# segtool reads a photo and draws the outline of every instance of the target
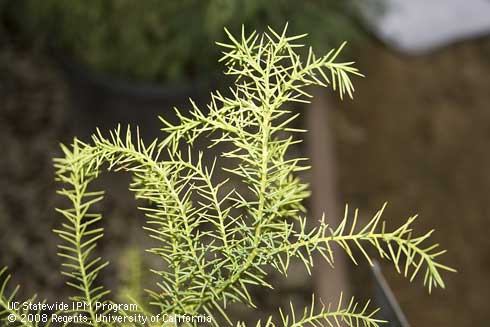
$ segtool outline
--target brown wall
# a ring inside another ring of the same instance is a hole
[[[490,37],[456,45],[422,57],[410,58],[393,53],[380,46],[366,46],[353,55],[359,59],[359,66],[368,77],[356,81],[357,89],[355,100],[341,103],[333,119],[337,142],[340,200],[359,207],[366,215],[381,207],[384,201],[390,202],[384,217],[391,226],[400,225],[410,214],[419,213],[421,217],[415,226],[422,232],[433,228],[437,230],[434,239],[450,251],[444,258],[445,262],[458,269],[459,274],[446,274],[447,291],[436,290],[430,297],[421,286],[422,280],[416,280],[412,285],[406,280],[399,277],[390,265],[384,266],[384,270],[412,326],[486,326],[490,320],[488,304],[490,264]]]

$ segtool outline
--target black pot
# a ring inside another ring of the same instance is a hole
[[[141,135],[148,141],[163,135],[159,132],[162,124],[157,116],[161,116],[173,123],[177,123],[174,107],[180,108],[181,112],[191,109],[190,98],[198,104],[202,110],[206,112],[206,105],[210,99],[210,92],[225,84],[215,76],[201,76],[197,78],[171,83],[158,84],[154,83],[127,81],[92,72],[84,66],[76,63],[65,56],[56,55],[55,57],[68,83],[71,95],[72,107],[69,115],[74,127],[74,135],[86,141],[98,126],[103,132],[114,128],[120,123],[124,128],[129,124],[133,127],[139,126]]]

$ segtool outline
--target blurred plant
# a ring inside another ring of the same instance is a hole
[[[75,60],[87,65],[93,70],[121,78],[152,81],[166,81],[191,76],[204,76],[215,73],[217,69],[216,64],[219,54],[214,47],[210,46],[214,40],[220,40],[224,37],[221,26],[230,26],[230,31],[239,33],[239,29],[242,24],[262,30],[267,26],[281,28],[285,21],[289,21],[292,30],[298,33],[312,31],[312,43],[323,51],[345,39],[350,40],[360,35],[359,30],[353,22],[355,13],[353,1],[317,0],[298,1],[290,0],[214,0],[204,1],[194,0],[172,1],[149,0],[136,2],[131,0],[68,1],[48,0],[19,0],[12,9],[20,27],[37,38],[42,33],[46,43],[68,52]]]
[[[93,253],[104,232],[98,225],[103,216],[92,210],[93,205],[103,199],[103,191],[89,191],[89,184],[97,178],[103,169],[128,171],[134,176],[130,188],[137,198],[145,201],[141,207],[147,218],[145,229],[158,245],[148,250],[164,262],[167,268],[151,270],[160,279],[155,289],[146,291],[155,312],[177,315],[207,315],[214,326],[224,319],[230,325],[234,324],[226,312],[229,303],[238,302],[255,307],[249,291],[251,286],[272,287],[267,280],[268,272],[272,267],[286,276],[291,259],[301,259],[309,273],[313,263],[313,253],[319,253],[333,266],[334,260],[332,245],[337,244],[356,262],[354,247],[370,264],[372,259],[366,247],[373,247],[381,258],[391,260],[400,273],[412,280],[422,271],[429,292],[435,287],[445,287],[440,271],[454,271],[437,260],[441,254],[436,245],[426,244],[432,232],[417,237],[412,229],[415,216],[393,231],[388,231],[381,219],[383,208],[364,226],[357,227],[357,209],[351,219],[347,208],[342,222],[337,228],[330,228],[323,219],[318,227],[308,228],[302,202],[309,194],[307,185],[294,175],[298,172],[309,168],[303,164],[306,159],[287,156],[289,147],[301,141],[292,137],[299,131],[290,125],[300,115],[287,109],[287,105],[296,102],[307,102],[312,96],[306,91],[310,85],[331,86],[341,97],[354,93],[351,76],[362,76],[351,62],[337,61],[342,46],[318,58],[309,47],[304,59],[296,52],[303,47],[298,41],[304,36],[286,36],[286,30],[280,35],[272,30],[263,34],[253,33],[236,39],[229,33],[230,43],[220,44],[224,49],[222,60],[227,67],[226,74],[237,78],[229,96],[214,93],[206,115],[194,104],[187,117],[178,112],[180,122],[174,125],[162,119],[167,136],[148,145],[129,128],[123,133],[119,127],[105,138],[99,130],[89,145],[75,138],[71,147],[62,146],[64,157],[55,159],[58,180],[67,185],[58,192],[67,197],[71,204],[70,208],[57,210],[66,218],[57,233],[64,243],[59,246],[64,272],[76,294],[70,300],[86,303],[86,308],[71,311],[88,317],[88,326],[105,326],[94,318],[106,312],[96,309],[95,302],[111,303],[108,297],[109,291],[96,282],[98,274],[108,264]],[[317,326],[324,324],[335,326],[375,327],[381,324],[367,304],[361,306],[353,299],[344,303],[341,296],[338,305],[317,307],[314,302],[298,317],[292,305],[289,313],[281,311],[281,321],[276,323],[270,317],[256,326]],[[225,143],[228,149],[209,167],[203,164],[203,152],[193,152],[193,142],[202,137],[210,139],[213,146]],[[227,180],[216,180],[215,167],[222,167],[229,176],[237,176],[246,187],[243,191]],[[23,313],[7,307],[13,296],[6,294],[5,283],[1,290],[2,319],[9,314],[19,316]],[[183,143],[189,144],[188,150],[181,150]],[[121,310],[120,315],[131,315],[128,311]]]
[[[118,291],[117,298],[120,301],[125,301],[128,297],[139,303],[142,303],[143,299],[143,279],[144,275],[143,268],[144,267],[143,260],[138,247],[133,245],[123,251],[122,258],[119,269],[120,269],[122,278],[121,282],[121,286]]]

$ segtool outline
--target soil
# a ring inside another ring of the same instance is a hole
[[[61,78],[46,63],[44,59],[37,58],[32,52],[15,49],[4,44],[0,51],[0,150],[0,223],[2,234],[0,241],[0,254],[1,266],[7,265],[14,274],[14,282],[21,284],[28,294],[34,287],[44,294],[48,295],[58,291],[63,284],[54,268],[59,264],[55,255],[57,239],[53,237],[51,230],[57,223],[52,209],[56,206],[55,185],[53,178],[52,158],[57,154],[58,144],[66,133],[64,112],[67,101],[67,93]]]

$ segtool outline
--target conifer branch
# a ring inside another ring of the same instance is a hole
[[[334,231],[322,221],[319,227],[306,231],[304,222],[297,233],[292,236],[293,240],[285,239],[284,245],[277,247],[272,251],[264,251],[264,255],[276,256],[274,265],[285,274],[288,266],[283,261],[289,261],[291,256],[297,256],[304,262],[308,269],[313,266],[312,253],[319,252],[332,267],[335,259],[331,244],[336,243],[345,251],[353,262],[357,264],[353,249],[357,249],[368,262],[373,265],[371,257],[365,245],[370,245],[374,248],[381,258],[392,261],[398,273],[402,274],[411,281],[425,268],[423,283],[431,293],[433,287],[446,287],[441,276],[441,271],[455,272],[455,270],[437,261],[446,250],[438,251],[439,244],[426,244],[433,231],[414,238],[412,225],[418,216],[411,216],[402,226],[391,232],[386,231],[385,223],[380,220],[386,205],[386,203],[362,229],[357,230],[358,210],[356,210],[351,223],[348,214],[348,206],[346,206],[344,218],[339,226]]]
[[[70,147],[62,146],[64,157],[55,159],[57,179],[68,187],[58,191],[70,201],[69,209],[57,209],[65,219],[56,231],[63,242],[59,247],[59,255],[63,260],[63,274],[69,278],[68,284],[77,291],[72,300],[86,302],[87,309],[79,311],[90,318],[88,326],[98,326],[96,319],[95,302],[108,301],[109,291],[97,283],[98,274],[108,264],[95,254],[97,245],[104,233],[99,226],[102,216],[91,209],[103,198],[103,191],[90,191],[90,185],[104,170],[129,172],[133,177],[130,187],[146,217],[145,230],[158,243],[148,251],[162,260],[167,269],[152,270],[160,279],[148,294],[157,312],[168,314],[208,314],[217,327],[222,319],[233,325],[233,321],[227,315],[228,303],[239,302],[255,307],[249,291],[251,286],[274,287],[267,282],[267,267],[272,266],[286,274],[291,258],[301,259],[308,270],[313,266],[313,253],[320,253],[333,266],[332,244],[338,244],[356,262],[355,249],[371,263],[371,255],[366,246],[371,245],[381,257],[392,261],[398,271],[412,280],[425,269],[424,283],[430,291],[435,287],[444,287],[441,271],[455,271],[437,261],[444,251],[437,251],[437,245],[424,245],[432,232],[416,237],[412,235],[413,216],[395,231],[388,232],[380,221],[382,209],[361,229],[357,229],[357,211],[352,220],[346,215],[337,229],[331,229],[324,221],[316,228],[307,227],[303,200],[309,195],[308,186],[297,177],[298,172],[308,169],[306,159],[290,156],[290,147],[302,141],[296,137],[300,131],[292,124],[299,116],[288,105],[310,101],[309,86],[332,87],[341,97],[353,95],[352,76],[362,76],[351,62],[338,61],[343,45],[318,58],[309,47],[305,61],[300,54],[303,45],[297,42],[305,36],[286,36],[286,28],[279,34],[270,29],[267,33],[246,35],[243,30],[240,40],[228,33],[230,44],[220,43],[224,50],[221,61],[226,65],[226,74],[235,76],[235,85],[226,93],[214,92],[206,112],[191,101],[191,110],[185,115],[176,109],[179,122],[175,125],[161,118],[166,137],[147,144],[140,137],[139,130],[117,128],[106,135],[97,130],[89,144],[76,139]],[[352,299],[345,307],[340,299],[338,308],[326,307],[314,312],[315,303],[300,317],[282,313],[282,325],[293,327],[326,324],[331,326],[378,327],[381,322],[366,307],[360,308]],[[203,151],[194,152],[194,142],[203,136],[211,141],[211,146],[224,145],[226,150],[209,167],[205,165]],[[222,166],[224,178],[218,177],[217,168]],[[271,317],[264,326],[275,326]],[[1,307],[6,303],[2,294]]]
[[[312,299],[312,303],[309,307],[305,307],[301,316],[297,318],[293,304],[290,304],[290,313],[287,314],[280,310],[281,324],[276,324],[270,316],[263,324],[260,320],[255,327],[274,327],[278,326],[289,327],[313,327],[320,326],[343,327],[378,327],[387,322],[373,317],[379,309],[368,311],[369,300],[363,307],[352,297],[346,306],[343,303],[343,297],[341,293],[337,306],[333,306],[330,304],[326,307],[322,304],[319,310],[315,310],[315,299],[313,295]],[[236,327],[246,327],[244,323],[239,323]]]
[[[78,294],[71,297],[72,301],[86,303],[85,307],[75,310],[80,313],[90,316],[89,326],[99,327],[96,318],[97,311],[96,302],[104,302],[104,297],[110,292],[103,287],[95,285],[95,281],[100,271],[107,266],[109,262],[104,262],[101,258],[93,255],[98,240],[103,237],[103,228],[95,227],[102,218],[100,214],[91,212],[91,206],[102,200],[103,192],[88,192],[89,183],[98,175],[77,158],[91,155],[91,147],[86,147],[76,139],[73,144],[73,150],[63,147],[65,158],[55,159],[58,180],[69,185],[70,189],[61,189],[58,193],[67,197],[71,204],[70,209],[56,209],[66,219],[61,228],[53,230],[65,243],[58,245],[59,251],[58,255],[63,259],[62,265],[63,269],[62,274],[69,278],[68,285],[75,289]]]
[[[20,303],[21,301],[16,300],[17,293],[19,292],[20,286],[18,285],[7,295],[7,290],[11,277],[11,275],[7,273],[7,267],[0,269],[0,278],[2,281],[0,288],[0,321],[1,321],[10,326],[29,327],[38,327],[40,322],[32,321],[26,317],[31,312],[20,305],[14,308],[14,303]],[[37,295],[35,295],[22,302],[33,303],[37,301]],[[50,326],[50,321],[47,322],[46,327]],[[34,313],[40,314],[40,310]],[[45,301],[41,301],[43,304]]]

